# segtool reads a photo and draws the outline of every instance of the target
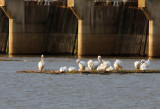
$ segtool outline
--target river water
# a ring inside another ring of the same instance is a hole
[[[0,59],[5,61],[0,61],[0,109],[159,109],[160,105],[160,73],[152,74],[113,74],[107,75],[91,74],[87,75],[83,74],[53,75],[49,74],[38,74],[16,73],[16,71],[29,70],[37,70],[37,64],[40,60],[40,56],[23,56],[10,57],[4,56],[0,58]],[[78,68],[77,64],[75,62],[78,57],[74,57],[62,56],[64,57],[56,56],[49,56],[45,58],[46,65],[45,70],[57,70],[63,66],[74,66]],[[125,58],[119,59],[122,60],[124,65],[124,69],[134,69],[133,62],[141,59]],[[160,69],[160,59],[151,59],[151,69]],[[90,59],[96,60],[96,57],[90,57],[88,58],[82,58],[82,60],[86,61]],[[113,63],[116,59],[112,57],[113,58],[104,58],[104,60],[108,60]]]

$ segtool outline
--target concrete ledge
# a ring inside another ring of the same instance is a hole
[[[153,73],[159,73],[160,71],[160,70],[142,70],[144,71],[140,70],[123,70],[115,71],[117,70],[109,71],[76,71],[68,72],[70,71],[65,72],[55,71],[33,71],[27,70],[29,71],[17,71],[17,73],[38,73],[53,74],[104,74],[102,75],[107,74],[128,74],[132,73],[130,74],[135,73],[140,73],[138,74],[144,73],[148,73],[146,74]]]

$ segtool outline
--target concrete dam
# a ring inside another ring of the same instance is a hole
[[[53,1],[51,0],[46,3],[42,0],[38,1],[26,0],[2,0],[0,3],[1,7],[0,12],[1,23],[0,21],[0,53],[17,54],[42,54],[40,53],[57,55],[60,54],[76,54],[80,56],[91,55],[121,56],[139,56],[160,57],[160,34],[159,30],[160,24],[160,17],[157,13],[157,9],[160,5],[160,1],[154,0],[126,0],[128,1],[120,0],[61,0]]]

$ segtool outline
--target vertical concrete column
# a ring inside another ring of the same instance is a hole
[[[12,54],[13,52],[13,19],[9,19],[9,54]]]
[[[159,44],[160,40],[160,35],[155,34],[154,31],[154,23],[151,19],[149,22],[149,44],[148,45],[149,47],[148,52],[149,50],[148,56],[152,58],[153,57],[160,57],[160,42]]]
[[[148,46],[149,44],[148,53],[149,51],[148,55],[149,57],[153,57],[153,42],[154,44],[153,39],[153,21],[151,19],[149,22],[149,42]]]
[[[82,44],[83,40],[82,39],[82,33],[83,35],[82,31],[83,33],[82,28],[82,23],[83,21],[82,20],[78,20],[78,56],[82,56],[83,52],[82,49],[83,51]]]
[[[138,0],[138,7],[143,8],[141,7],[145,7],[145,0]]]

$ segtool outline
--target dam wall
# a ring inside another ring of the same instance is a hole
[[[35,4],[38,2],[25,2],[21,0],[17,0],[13,1],[7,0],[6,10],[9,12],[13,19],[10,20],[10,35],[9,44],[9,54],[38,54],[42,53],[49,54],[72,54],[74,53],[75,43],[77,35],[76,36],[77,28],[77,20],[71,10],[67,8],[63,7],[59,7],[53,4],[49,5],[47,5]],[[18,8],[17,4],[19,4]]]
[[[9,28],[9,20],[1,8],[0,10],[0,17],[1,15],[0,20],[0,53],[7,53],[8,51],[8,42]]]
[[[153,21],[152,24],[153,28],[152,26],[152,32],[149,36],[150,44],[149,42],[150,48],[149,47],[150,55],[150,56],[155,57],[160,57],[160,15],[158,11],[160,10],[160,1],[158,0],[146,0],[145,5],[146,3],[146,9],[151,17]]]
[[[107,5],[107,6],[100,4],[102,5],[97,5],[98,3],[91,2],[87,2],[84,0],[78,1],[80,0],[76,0],[75,3],[75,9],[82,19],[81,23],[78,23],[82,26],[78,33],[78,37],[79,41],[78,46],[78,55],[82,56],[85,55],[105,55],[114,56],[112,55],[121,56],[144,56],[148,55],[148,24],[149,22],[142,10],[137,7],[131,7],[119,6]],[[87,12],[84,10],[88,10]]]
[[[78,41],[78,56],[89,55],[103,55],[114,56],[112,55],[121,56],[147,56],[156,57],[160,56],[160,48],[159,44],[160,38],[159,26],[160,17],[157,11],[160,5],[159,1],[155,0],[128,0],[128,2],[122,2],[124,1],[116,2],[105,2],[102,0],[69,0],[69,2],[63,1],[58,1],[50,2],[50,5],[45,5],[44,2],[16,0],[5,0],[5,6],[1,7],[1,11],[0,13],[1,19],[5,19],[7,20],[2,20],[0,30],[1,37],[0,48],[0,53],[7,50],[4,48],[9,48],[9,54],[39,54],[43,53],[48,54],[74,54],[77,42]],[[7,47],[7,37],[5,38],[9,33],[9,47]],[[8,24],[9,22],[9,27],[3,24]]]

